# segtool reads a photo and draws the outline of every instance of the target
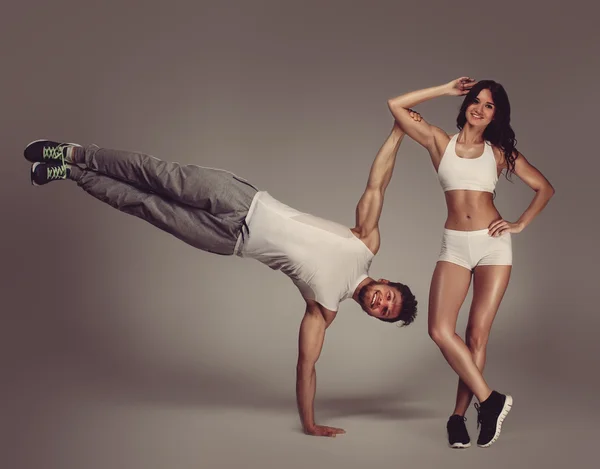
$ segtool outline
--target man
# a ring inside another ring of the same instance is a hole
[[[356,225],[351,228],[298,211],[276,200],[267,191],[260,191],[250,183],[228,171],[167,162],[145,154],[41,140],[30,143],[24,151],[25,158],[34,163],[31,168],[31,182],[37,186],[61,179],[70,179],[91,195],[121,211],[139,217],[195,247],[211,253],[252,258],[286,274],[298,288],[306,303],[305,314],[300,326],[297,371],[297,400],[300,417],[305,433],[318,436],[334,436],[345,431],[338,428],[317,425],[314,418],[314,400],[316,388],[315,366],[323,346],[325,331],[336,316],[340,302],[350,297],[358,303],[367,314],[383,321],[409,324],[415,319],[417,302],[408,286],[383,279],[376,281],[368,275],[371,262],[380,247],[379,219],[382,211],[385,191],[391,179],[397,154],[404,132],[395,124],[372,164],[366,188],[356,207]]]

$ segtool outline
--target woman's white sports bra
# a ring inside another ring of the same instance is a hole
[[[469,190],[489,192],[493,193],[498,180],[497,166],[492,146],[487,140],[484,145],[484,151],[480,157],[471,159],[459,157],[456,153],[456,143],[459,134],[455,134],[450,140],[440,162],[438,169],[438,178],[442,187],[444,192],[454,190]]]

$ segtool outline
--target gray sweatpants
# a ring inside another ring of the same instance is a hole
[[[100,148],[94,144],[85,147],[84,157],[75,163],[85,164],[86,168],[72,168],[71,177],[82,188],[94,197],[123,212],[136,216],[169,233],[189,244],[204,251],[222,255],[232,255],[238,238],[245,224],[245,219],[257,188],[229,171],[163,161],[152,156],[140,153]]]

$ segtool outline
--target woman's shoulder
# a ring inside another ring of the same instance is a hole
[[[486,141],[486,142],[491,148],[498,166],[503,168],[507,165],[505,153],[503,149],[496,145]],[[518,153],[515,149],[514,153],[515,159]]]
[[[459,134],[451,134],[447,133],[444,129],[437,127],[433,127],[433,131],[435,142],[439,146],[445,147],[448,143]]]

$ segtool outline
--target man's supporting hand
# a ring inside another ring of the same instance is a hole
[[[316,371],[315,366],[322,349],[326,330],[336,316],[336,312],[328,310],[315,302],[307,300],[307,305],[304,317],[301,323],[299,335],[299,352],[298,356],[296,389],[298,409],[302,427],[307,434],[318,436],[336,436],[329,434],[333,431],[343,431],[338,429],[316,425],[314,417],[314,402],[316,390]]]
[[[343,429],[339,428],[318,425],[314,425],[314,426],[304,429],[304,432],[308,435],[316,436],[335,437],[339,434],[347,433]]]

